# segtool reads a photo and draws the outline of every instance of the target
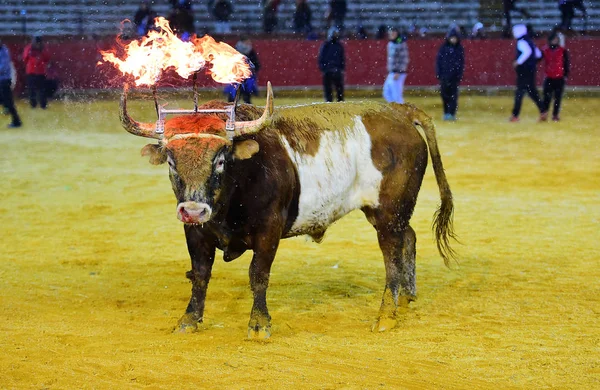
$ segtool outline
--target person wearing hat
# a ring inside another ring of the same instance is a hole
[[[514,104],[512,114],[509,120],[511,122],[518,122],[523,98],[526,92],[530,96],[538,108],[540,113],[540,121],[546,120],[547,113],[539,96],[536,85],[536,74],[537,62],[542,56],[541,52],[535,45],[528,33],[527,25],[519,24],[512,27],[512,31],[513,35],[516,40],[516,59],[513,63],[516,72],[517,78]]]
[[[560,120],[559,116],[562,97],[564,90],[566,79],[569,75],[570,69],[570,63],[568,51],[564,48],[564,44],[561,45],[561,38],[559,32],[553,31],[548,38],[548,45],[543,48],[542,53],[544,64],[545,77],[543,91],[543,103],[545,111],[549,110],[551,100],[554,95],[554,102],[552,120],[556,122]]]
[[[464,50],[460,42],[459,32],[457,28],[451,28],[447,33],[445,42],[439,49],[436,60],[436,76],[440,83],[440,91],[444,108],[444,113],[443,120],[456,120],[456,114],[458,102],[458,87],[463,76],[464,68]]]
[[[12,91],[14,76],[14,70],[8,49],[0,39],[0,99],[6,110],[11,116],[12,120],[8,127],[11,128],[21,127],[22,123],[15,106]]]
[[[33,37],[32,43],[26,46],[23,53],[23,59],[25,66],[27,85],[29,92],[29,100],[32,108],[37,107],[38,99],[42,109],[46,109],[47,105],[46,80],[46,74],[48,65],[50,60],[50,56],[48,51],[45,47],[40,36]]]

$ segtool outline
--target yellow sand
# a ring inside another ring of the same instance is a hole
[[[536,388],[585,389],[600,388],[600,273],[599,269],[600,167],[600,101],[583,98],[566,99],[562,123],[537,124],[532,104],[526,100],[521,124],[507,124],[511,98],[463,97],[457,124],[437,121],[440,149],[456,202],[455,224],[461,240],[459,269],[447,270],[435,249],[429,224],[439,199],[432,170],[429,166],[412,223],[417,233],[418,299],[396,330],[376,335],[369,330],[378,310],[384,283],[383,263],[372,227],[356,212],[331,227],[321,246],[300,238],[283,241],[274,265],[268,305],[273,318],[273,337],[266,343],[245,341],[251,301],[247,277],[249,253],[232,263],[216,262],[208,294],[205,323],[198,334],[171,334],[171,329],[183,313],[190,295],[190,284],[184,276],[189,267],[182,227],[177,219],[166,166],[153,167],[138,155],[145,141],[127,134],[119,127],[117,101],[52,103],[47,113],[19,105],[26,127],[16,130],[0,129],[2,181],[0,187],[0,388],[17,389],[143,388],[160,389],[199,388],[255,389],[306,388],[335,389],[413,388],[475,389]],[[441,117],[438,97],[409,99],[437,118]],[[153,120],[151,102],[131,104],[136,118]],[[293,104],[293,100],[276,99],[276,104]]]

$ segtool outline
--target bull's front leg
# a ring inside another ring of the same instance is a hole
[[[277,250],[280,238],[280,234],[273,233],[257,237],[257,244],[255,245],[254,254],[249,270],[250,285],[254,299],[248,327],[248,338],[253,339],[266,339],[270,337],[271,331],[271,318],[268,311],[266,299],[266,293],[268,287],[271,267]]]
[[[215,257],[216,245],[215,239],[203,233],[200,227],[192,225],[184,225],[185,232],[188,249],[191,259],[192,269],[186,273],[187,278],[192,282],[192,294],[185,313],[178,322],[175,332],[184,332],[197,331],[199,323],[203,321],[206,293]]]

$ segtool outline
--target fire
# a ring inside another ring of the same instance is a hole
[[[159,31],[152,30],[139,41],[134,41],[124,46],[125,54],[123,59],[119,58],[114,51],[101,51],[103,60],[112,63],[124,74],[128,74],[134,77],[136,86],[145,85],[150,87],[158,82],[163,72],[170,68],[174,69],[181,77],[186,79],[207,65],[211,65],[209,72],[214,80],[220,83],[230,83],[239,82],[251,76],[251,70],[243,55],[227,44],[222,42],[216,42],[211,36],[205,36],[200,38],[194,37],[190,42],[181,41],[173,32],[165,18],[159,17],[154,21]]]

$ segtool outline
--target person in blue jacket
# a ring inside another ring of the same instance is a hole
[[[456,120],[456,113],[458,105],[458,88],[464,72],[464,50],[460,42],[460,34],[457,28],[451,28],[447,34],[445,42],[439,49],[436,60],[436,76],[440,83],[440,91],[444,108],[443,120]]]

